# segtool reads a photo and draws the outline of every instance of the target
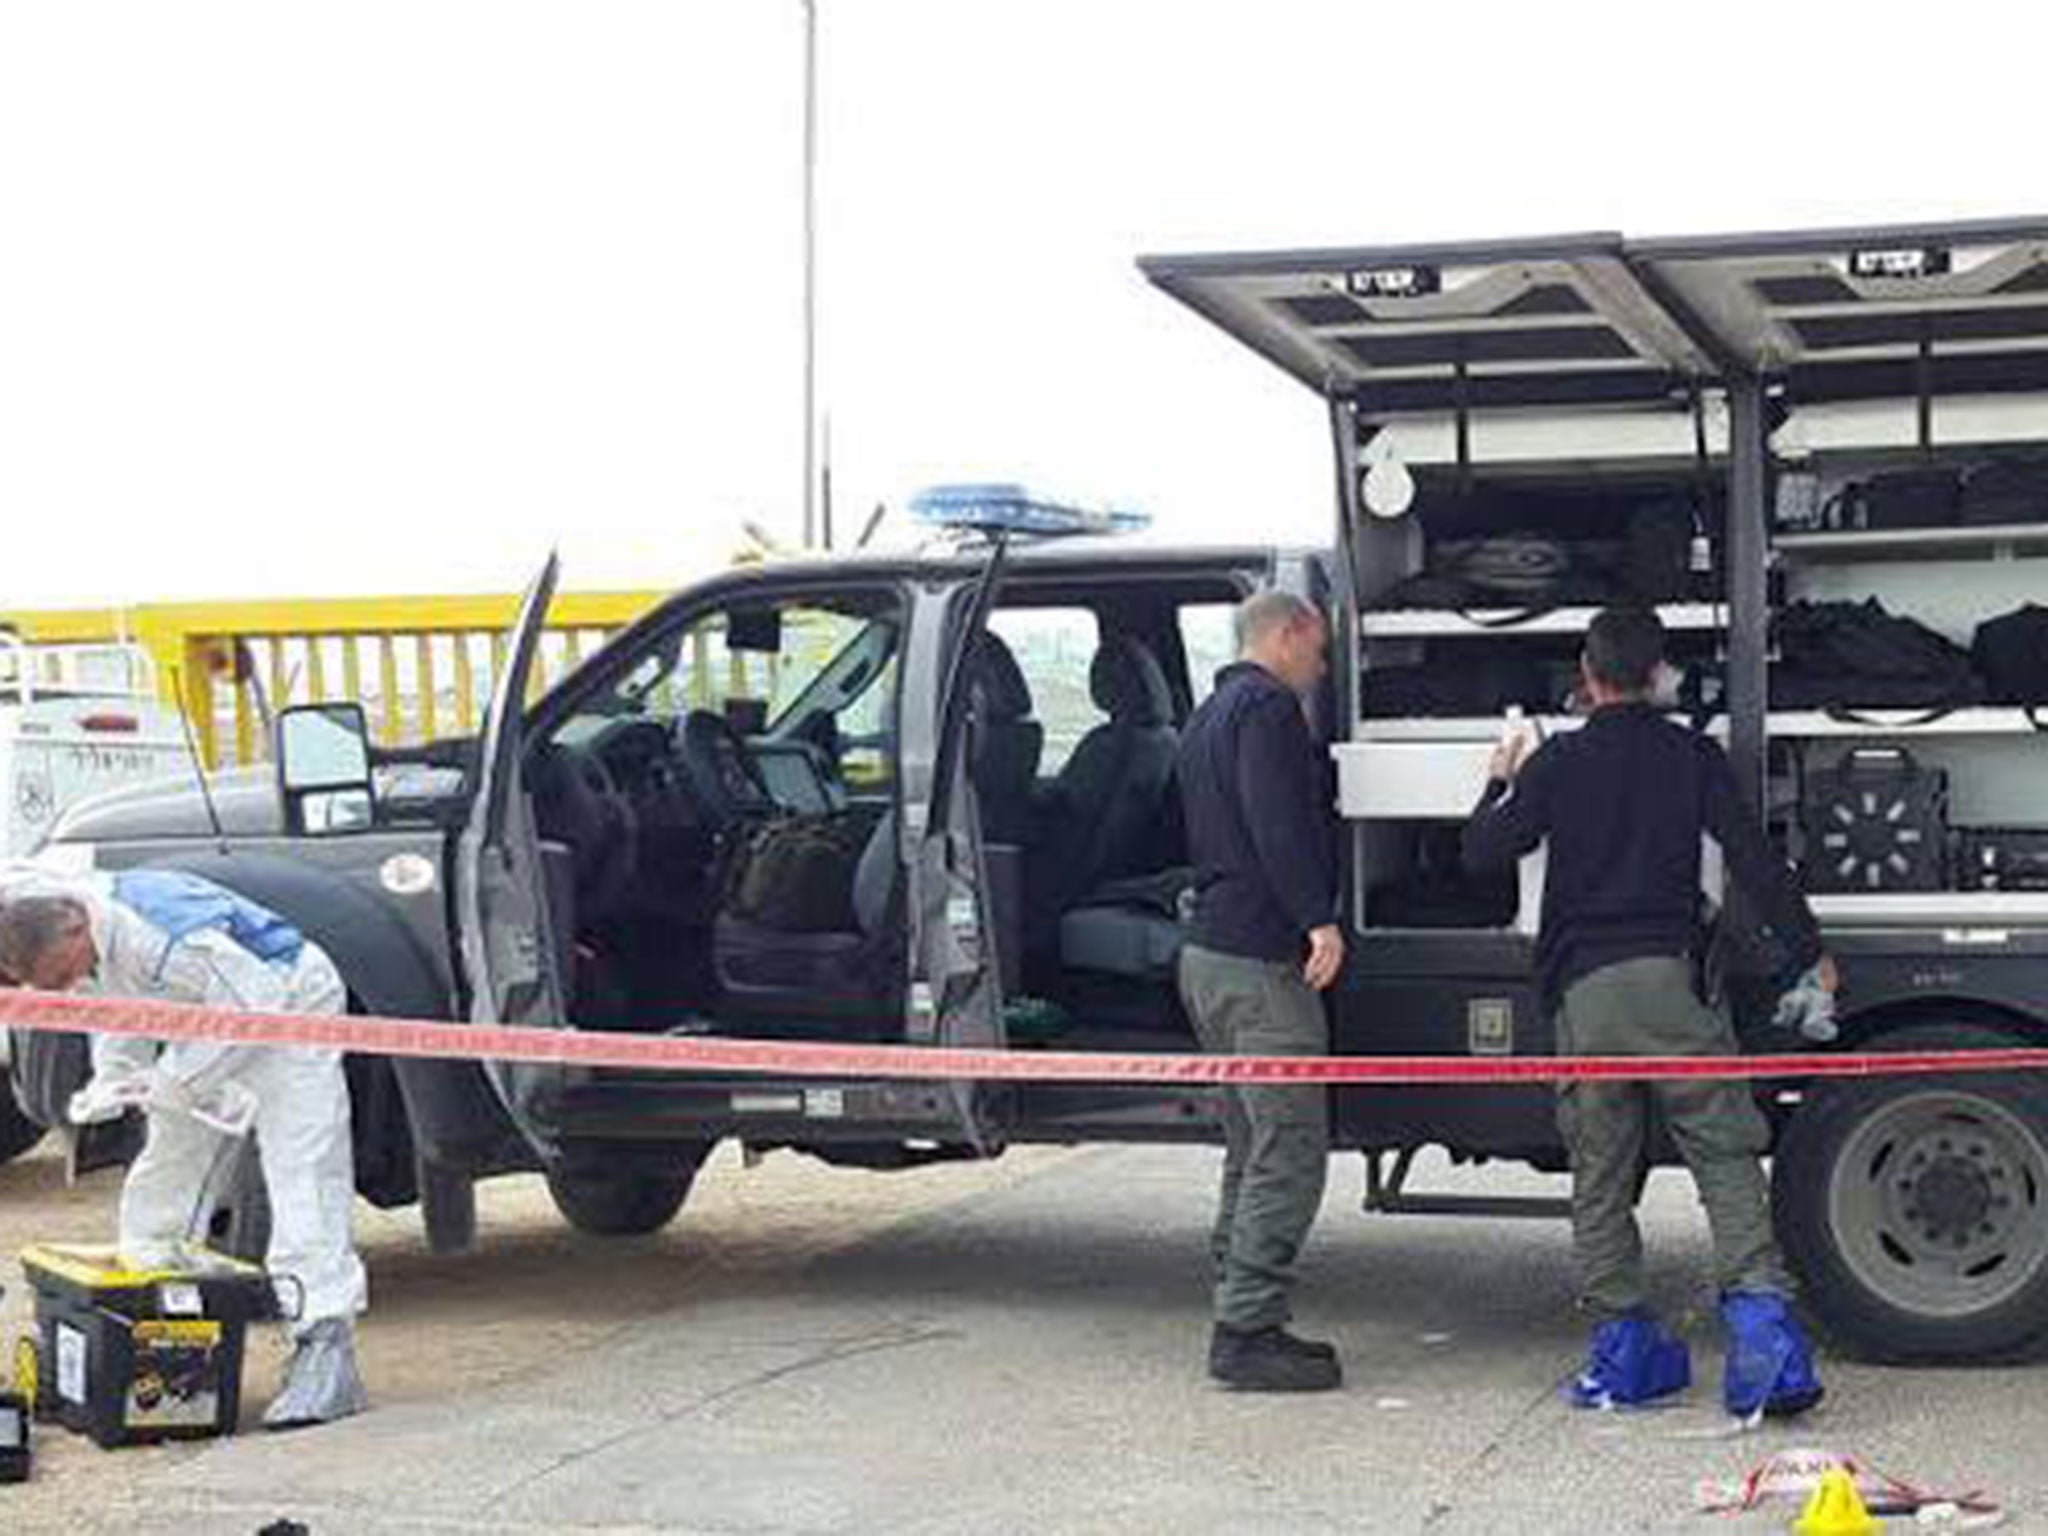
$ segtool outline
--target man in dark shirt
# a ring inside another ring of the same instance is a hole
[[[1809,907],[1740,797],[1730,764],[1718,744],[1668,721],[1648,702],[1663,655],[1664,630],[1651,611],[1615,608],[1596,617],[1581,662],[1590,719],[1528,755],[1529,737],[1515,732],[1496,751],[1486,792],[1464,835],[1465,861],[1476,869],[1502,866],[1549,844],[1537,958],[1546,1000],[1555,1011],[1560,1055],[1728,1055],[1737,1049],[1728,1016],[1696,995],[1693,961],[1700,943],[1702,835],[1718,843],[1730,874],[1797,962],[1831,993],[1838,983]],[[1574,1241],[1584,1305],[1596,1321],[1591,1359],[1573,1390],[1582,1405],[1643,1401],[1680,1388],[1690,1375],[1682,1343],[1664,1332],[1648,1312],[1639,1233],[1634,1218],[1650,1111],[1657,1108],[1691,1171],[1710,1222],[1731,1345],[1725,1395],[1732,1412],[1799,1412],[1821,1396],[1809,1348],[1785,1304],[1791,1288],[1771,1231],[1767,1181],[1760,1162],[1769,1129],[1744,1082],[1705,1079],[1655,1082],[1579,1082],[1560,1088],[1559,1125],[1572,1160]]]
[[[1322,763],[1308,726],[1303,703],[1325,676],[1328,630],[1318,610],[1298,597],[1270,591],[1247,600],[1238,613],[1240,660],[1218,674],[1215,691],[1190,720],[1182,738],[1178,770],[1194,870],[1196,917],[1178,968],[1182,996],[1204,1049],[1217,1054],[1327,1055],[1330,1035],[1321,996],[1341,970],[1345,946],[1336,919],[1335,842]],[[1321,1391],[1339,1386],[1342,1374],[1333,1348],[1299,1339],[1287,1330],[1295,1265],[1324,1193],[1328,1147],[1327,1092],[1320,1086],[1257,1086],[1224,1090],[1226,1157],[1213,1243],[1216,1318],[1209,1361],[1210,1376],[1230,1388],[1267,1391]]]

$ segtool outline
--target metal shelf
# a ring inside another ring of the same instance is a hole
[[[1981,928],[2009,924],[2048,924],[2048,892],[1924,892],[1883,894],[1815,894],[1808,899],[1817,919],[1825,925],[1879,927],[1937,926],[1963,928]]]
[[[1773,711],[1768,717],[1768,733],[1775,738],[1856,738],[2029,736],[2045,733],[2031,723],[2025,710],[2017,708],[1975,707],[1957,709],[1927,722],[1924,710],[1858,710],[1864,720],[1841,720],[1819,711]],[[2044,727],[2048,727],[2048,712],[2043,713]]]
[[[1532,635],[1583,635],[1601,609],[1592,605],[1547,609],[1515,623],[1515,616],[1525,610],[1510,607],[1459,611],[1437,610],[1366,611],[1359,616],[1360,634],[1367,639],[1471,637],[1511,638]],[[1660,606],[1657,611],[1667,631],[1711,632],[1725,627],[1725,603],[1692,603]]]
[[[1402,717],[1367,719],[1354,723],[1350,740],[1365,743],[1492,743],[1499,740],[1508,725],[1504,716],[1475,717]],[[1527,722],[1534,725],[1544,737],[1579,729],[1586,721],[1583,716],[1569,715],[1527,716]],[[1727,735],[1727,717],[1718,713],[1709,721],[1708,732],[1716,736]],[[1674,712],[1666,717],[1678,724],[1690,725],[1690,715]]]
[[[2029,558],[2048,557],[2048,521],[2032,523],[1969,527],[1916,528],[1838,532],[1800,532],[1776,534],[1773,543],[1778,552],[1798,555],[1806,560],[1850,562],[1891,557],[1925,557],[1945,555],[1968,559]]]

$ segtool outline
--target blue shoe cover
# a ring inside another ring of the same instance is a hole
[[[1599,1409],[1642,1404],[1684,1390],[1691,1382],[1690,1358],[1686,1345],[1650,1316],[1630,1316],[1601,1322],[1594,1331],[1587,1366],[1570,1384],[1569,1397],[1575,1407]]]
[[[1727,1411],[1738,1418],[1794,1416],[1816,1405],[1823,1395],[1810,1343],[1783,1298],[1770,1293],[1737,1291],[1725,1295],[1721,1310],[1729,1335],[1723,1397]]]

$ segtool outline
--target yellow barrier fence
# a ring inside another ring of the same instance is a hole
[[[190,718],[209,766],[240,765],[264,760],[270,750],[263,720],[288,704],[354,699],[365,706],[374,735],[388,746],[474,731],[503,662],[504,633],[517,613],[517,596],[498,594],[151,604],[112,610],[51,610],[0,613],[0,622],[29,642],[60,643],[133,641],[153,658],[159,691]],[[562,592],[555,597],[530,687],[536,695],[580,664],[593,650],[661,600],[661,592]]]

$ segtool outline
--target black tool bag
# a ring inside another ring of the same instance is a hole
[[[1959,506],[1960,521],[1967,525],[1986,526],[2048,522],[2048,458],[1997,460],[1971,471],[1962,482]]]
[[[818,816],[786,817],[756,827],[732,864],[725,906],[730,915],[762,926],[792,932],[852,932],[859,928],[852,897],[856,873],[874,821],[868,814],[850,811]]]
[[[1911,619],[1892,615],[1875,598],[1860,602],[1791,603],[1776,616],[1772,632],[1782,659],[1770,678],[1771,701],[1775,707],[1849,711],[1859,708],[1909,708],[1940,712],[1980,702],[1984,692],[1968,653],[1941,635]]]
[[[1934,891],[1947,888],[1948,788],[1945,772],[1924,767],[1902,748],[1866,746],[1848,751],[1835,766],[1809,775],[1800,809],[1805,842],[1803,868],[1806,890],[1818,893],[1885,893]]]
[[[1823,511],[1824,526],[1834,531],[1865,531],[1953,526],[1959,519],[1961,503],[1961,474],[1953,467],[1937,466],[1891,472],[1850,484],[1834,497]]]
[[[1466,642],[1453,655],[1449,646],[1431,647],[1428,660],[1420,665],[1370,668],[1362,676],[1361,701],[1366,718],[1498,716],[1512,705],[1536,714],[1556,709],[1567,694],[1570,684],[1559,675],[1566,667],[1516,649]]]
[[[1506,608],[1528,615],[1560,606],[1605,602],[1614,595],[1614,586],[1606,574],[1577,559],[1572,548],[1559,540],[1517,535],[1440,542],[1431,549],[1424,571],[1392,586],[1375,606],[1388,610]]]
[[[2027,706],[2048,705],[2048,608],[2030,603],[2014,611],[1981,624],[1974,634],[1971,656],[1984,682],[1987,698],[1994,703]]]
[[[1501,928],[1512,926],[1519,909],[1519,879],[1514,867],[1474,874],[1465,868],[1460,845],[1461,829],[1453,825],[1427,826],[1418,832],[1414,862],[1406,874],[1375,885],[1367,892],[1366,921],[1370,927],[1426,929]]]
[[[1954,871],[1957,887],[1969,891],[2048,892],[2048,828],[1966,828],[1957,833]]]
[[[1681,502],[1662,502],[1644,506],[1630,516],[1614,573],[1620,595],[1647,605],[1678,602],[1693,594],[1695,585],[1691,565],[1695,520],[1689,507]]]

